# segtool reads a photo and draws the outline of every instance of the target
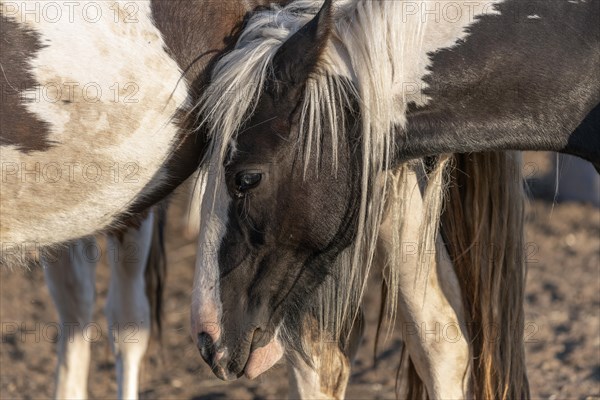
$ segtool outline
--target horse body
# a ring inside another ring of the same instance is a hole
[[[598,2],[534,2],[513,0],[482,3],[483,9],[472,11],[470,2],[458,2],[457,18],[428,19],[427,2],[416,2],[426,10],[410,11],[406,2],[364,1],[303,1],[252,16],[234,49],[215,64],[211,85],[199,105],[202,121],[212,131],[213,143],[207,177],[192,312],[192,333],[203,357],[221,379],[235,379],[243,374],[252,377],[270,368],[283,354],[283,347],[306,352],[301,342],[304,315],[314,315],[323,330],[344,342],[343,322],[355,317],[378,240],[382,237],[386,200],[395,186],[385,175],[407,159],[429,155],[440,156],[429,162],[417,247],[420,258],[437,246],[440,220],[446,244],[458,278],[449,293],[434,289],[433,301],[455,307],[434,309],[413,307],[419,301],[405,298],[404,315],[415,321],[450,321],[468,330],[468,346],[426,352],[413,342],[408,351],[431,396],[464,394],[484,398],[528,398],[523,345],[523,193],[518,159],[511,154],[490,153],[451,157],[440,153],[531,149],[569,152],[596,162],[599,149],[596,127],[585,118],[597,104],[598,36],[585,30],[599,19]],[[419,290],[408,291],[400,263],[389,262],[386,277],[393,319],[399,292],[419,294]],[[412,211],[400,195],[393,230],[396,238],[387,253],[399,261],[402,225]],[[469,365],[458,369],[469,377],[466,389],[457,375],[442,383],[430,370],[443,370],[458,359]],[[543,55],[555,46],[560,76],[542,63]],[[465,177],[458,172],[448,180],[444,171],[454,157]],[[575,33],[560,41],[558,26]],[[508,95],[517,86],[524,97]],[[444,200],[445,184],[453,188]],[[464,311],[456,295],[460,289]]]
[[[299,1],[274,13],[265,12],[249,22],[236,49],[217,64],[212,84],[200,105],[205,119],[213,129],[214,141],[205,197],[192,314],[192,334],[204,357],[222,378],[255,377],[273,365],[288,348],[306,362],[309,345],[300,344],[307,314],[339,344],[334,350],[345,354],[347,336],[359,306],[365,277],[376,254],[391,183],[384,176],[405,159],[443,153],[516,149],[544,149],[570,152],[598,164],[598,81],[593,78],[598,63],[597,2],[485,1],[473,9],[471,2],[459,2],[456,18],[438,18],[444,10],[427,10],[427,3],[341,1],[314,18],[322,1]],[[9,39],[0,60],[8,94],[2,102],[1,259],[22,262],[29,251],[89,234],[111,225],[157,201],[193,172],[206,146],[206,138],[188,134],[196,128],[190,112],[204,88],[204,70],[246,12],[267,2],[201,2],[153,0],[131,3],[120,2],[90,3],[86,15],[57,4],[68,25],[35,16],[45,3],[34,3],[34,14],[25,4],[1,0],[2,35]],[[476,289],[461,287],[466,317],[455,308],[450,320],[461,326],[465,319],[495,312],[499,300],[502,326],[520,342],[522,274],[514,244],[491,256],[504,260],[474,269],[485,277],[469,275],[468,267],[481,261],[479,255],[460,259],[485,229],[502,221],[504,233],[486,239],[505,240],[507,228],[520,229],[518,216],[510,215],[510,205],[520,204],[517,193],[502,207],[489,199],[498,194],[488,187],[470,197],[457,194],[462,212],[481,203],[493,210],[490,224],[475,225],[463,239],[446,240],[459,278],[482,279]],[[486,365],[471,369],[476,392],[486,397],[526,396],[521,349],[501,348],[503,341],[492,348],[480,343],[474,351]],[[444,161],[428,178],[439,191],[425,189],[420,251],[439,242],[437,229]],[[439,348],[418,361],[419,344],[409,350],[430,394],[463,392],[463,385],[456,378],[444,383],[426,374],[444,369]],[[554,73],[541,62],[552,48],[558,49],[555,64],[560,66],[561,85],[552,86]],[[469,188],[491,178],[494,166],[511,166],[512,161],[491,162],[493,155],[483,157],[487,169]],[[515,302],[508,303],[497,283],[511,278]],[[400,271],[391,267],[386,278],[396,299]],[[424,315],[400,309],[412,320],[448,318],[448,313]],[[516,98],[502,88],[509,81],[526,94]],[[458,304],[455,296],[445,294],[437,298],[443,304]],[[295,377],[307,385],[315,380],[304,370]],[[458,360],[466,354],[463,347],[444,356]],[[560,27],[575,31],[568,39],[559,39]],[[500,26],[502,42],[490,39]],[[469,303],[483,295],[485,305]],[[513,10],[521,10],[517,18],[507,18]],[[230,316],[244,314],[239,325]],[[502,369],[512,364],[515,373]]]
[[[86,2],[76,4],[41,2],[12,2],[3,0],[1,4],[2,35],[5,40],[1,57],[4,94],[2,101],[1,152],[3,161],[0,204],[2,223],[0,238],[3,262],[23,263],[40,248],[85,236],[106,228],[121,225],[124,219],[151,206],[184,181],[198,166],[205,144],[205,137],[190,134],[189,106],[201,90],[204,69],[216,54],[227,45],[227,40],[246,13],[265,2],[217,2],[148,0],[136,2]]]
[[[179,130],[172,116],[186,103],[188,90],[186,81],[178,83],[182,71],[167,52],[161,33],[152,22],[150,2],[138,2],[137,22],[127,23],[128,12],[123,4],[106,2],[97,3],[100,20],[92,24],[80,13],[73,13],[74,20],[56,24],[46,18],[28,16],[27,4],[3,2],[3,20],[10,21],[9,34],[17,37],[10,43],[16,48],[7,50],[21,56],[17,60],[26,70],[22,81],[10,73],[17,68],[2,60],[7,72],[7,82],[17,91],[8,99],[15,113],[4,113],[2,155],[4,164],[15,167],[2,176],[2,243],[7,245],[32,244],[43,246],[78,238],[110,225],[135,197],[155,188],[147,186],[158,172],[165,179],[162,167],[174,145]],[[22,49],[22,38],[28,34],[36,46]],[[63,176],[65,166],[71,166],[70,176]],[[62,14],[66,16],[69,10],[63,5]]]

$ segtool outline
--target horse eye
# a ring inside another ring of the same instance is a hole
[[[238,192],[243,193],[258,186],[262,179],[262,174],[257,172],[239,172],[235,178],[235,182],[236,188]]]

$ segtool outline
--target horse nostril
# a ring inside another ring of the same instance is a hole
[[[215,360],[214,360],[216,352],[215,344],[212,338],[209,334],[205,332],[200,332],[197,337],[198,343],[198,348],[202,357],[207,364],[212,365]]]

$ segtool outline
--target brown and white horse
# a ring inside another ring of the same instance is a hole
[[[518,155],[507,150],[552,150],[577,155],[600,167],[600,81],[600,8],[597,1],[558,1],[500,0],[441,3],[424,1],[298,0],[283,8],[277,7],[255,14],[246,25],[234,49],[215,63],[210,85],[197,108],[213,139],[202,208],[199,254],[191,313],[193,336],[204,359],[222,379],[257,376],[271,367],[289,347],[308,358],[315,350],[303,342],[308,318],[317,321],[323,338],[338,340],[344,350],[356,319],[370,265],[377,263],[383,266],[389,316],[418,324],[425,334],[405,338],[412,371],[409,398],[529,398],[523,343],[523,295],[525,274],[523,251],[523,192]],[[421,340],[436,323],[451,324],[459,331],[457,343]],[[416,247],[416,255],[405,254],[406,243]],[[409,159],[428,156],[423,161],[401,164]]]

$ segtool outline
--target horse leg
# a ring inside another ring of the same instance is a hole
[[[118,398],[123,399],[136,399],[138,395],[138,384],[140,365],[149,343],[151,326],[150,303],[145,291],[145,271],[152,241],[153,223],[154,214],[150,213],[138,229],[134,228],[128,228],[119,239],[111,234],[108,239],[108,248],[109,262],[111,266],[111,275],[107,302],[105,310],[112,336],[111,344],[116,360],[116,364],[118,387]]]
[[[318,338],[316,333],[305,339],[305,346],[310,348],[313,368],[297,355],[291,355],[288,364],[288,369],[290,378],[289,399],[344,399],[346,390],[350,376],[351,364],[358,349],[363,333],[364,322],[362,313],[360,313],[356,323],[352,327],[351,333],[345,346],[341,346],[337,341],[328,341]]]
[[[42,257],[45,278],[50,293],[59,315],[61,327],[61,334],[58,341],[58,362],[56,375],[55,398],[60,399],[82,399],[87,398],[87,387],[90,359],[90,344],[84,335],[84,331],[92,319],[95,296],[96,243],[94,237],[87,237],[79,240],[65,248],[61,248],[50,252]]]
[[[466,379],[470,358],[460,286],[445,246],[439,234],[436,240],[435,251],[428,251],[429,257],[425,265],[420,262],[417,249],[420,238],[419,230],[422,224],[423,204],[416,173],[408,173],[408,184],[415,188],[409,195],[409,212],[405,217],[404,226],[400,236],[403,249],[400,259],[394,261],[400,265],[387,265],[391,268],[396,268],[399,273],[398,281],[399,317],[402,327],[402,335],[418,375],[424,383],[430,398],[457,399],[466,397]],[[392,228],[392,218],[387,214],[380,230],[378,254],[388,263],[393,262]]]
[[[312,356],[312,361],[314,364],[314,368],[309,365],[299,357],[295,357],[294,361],[288,363],[288,369],[290,376],[289,399],[343,399],[350,375],[350,362],[348,358],[340,348],[337,343],[325,343],[318,345],[320,353]]]

